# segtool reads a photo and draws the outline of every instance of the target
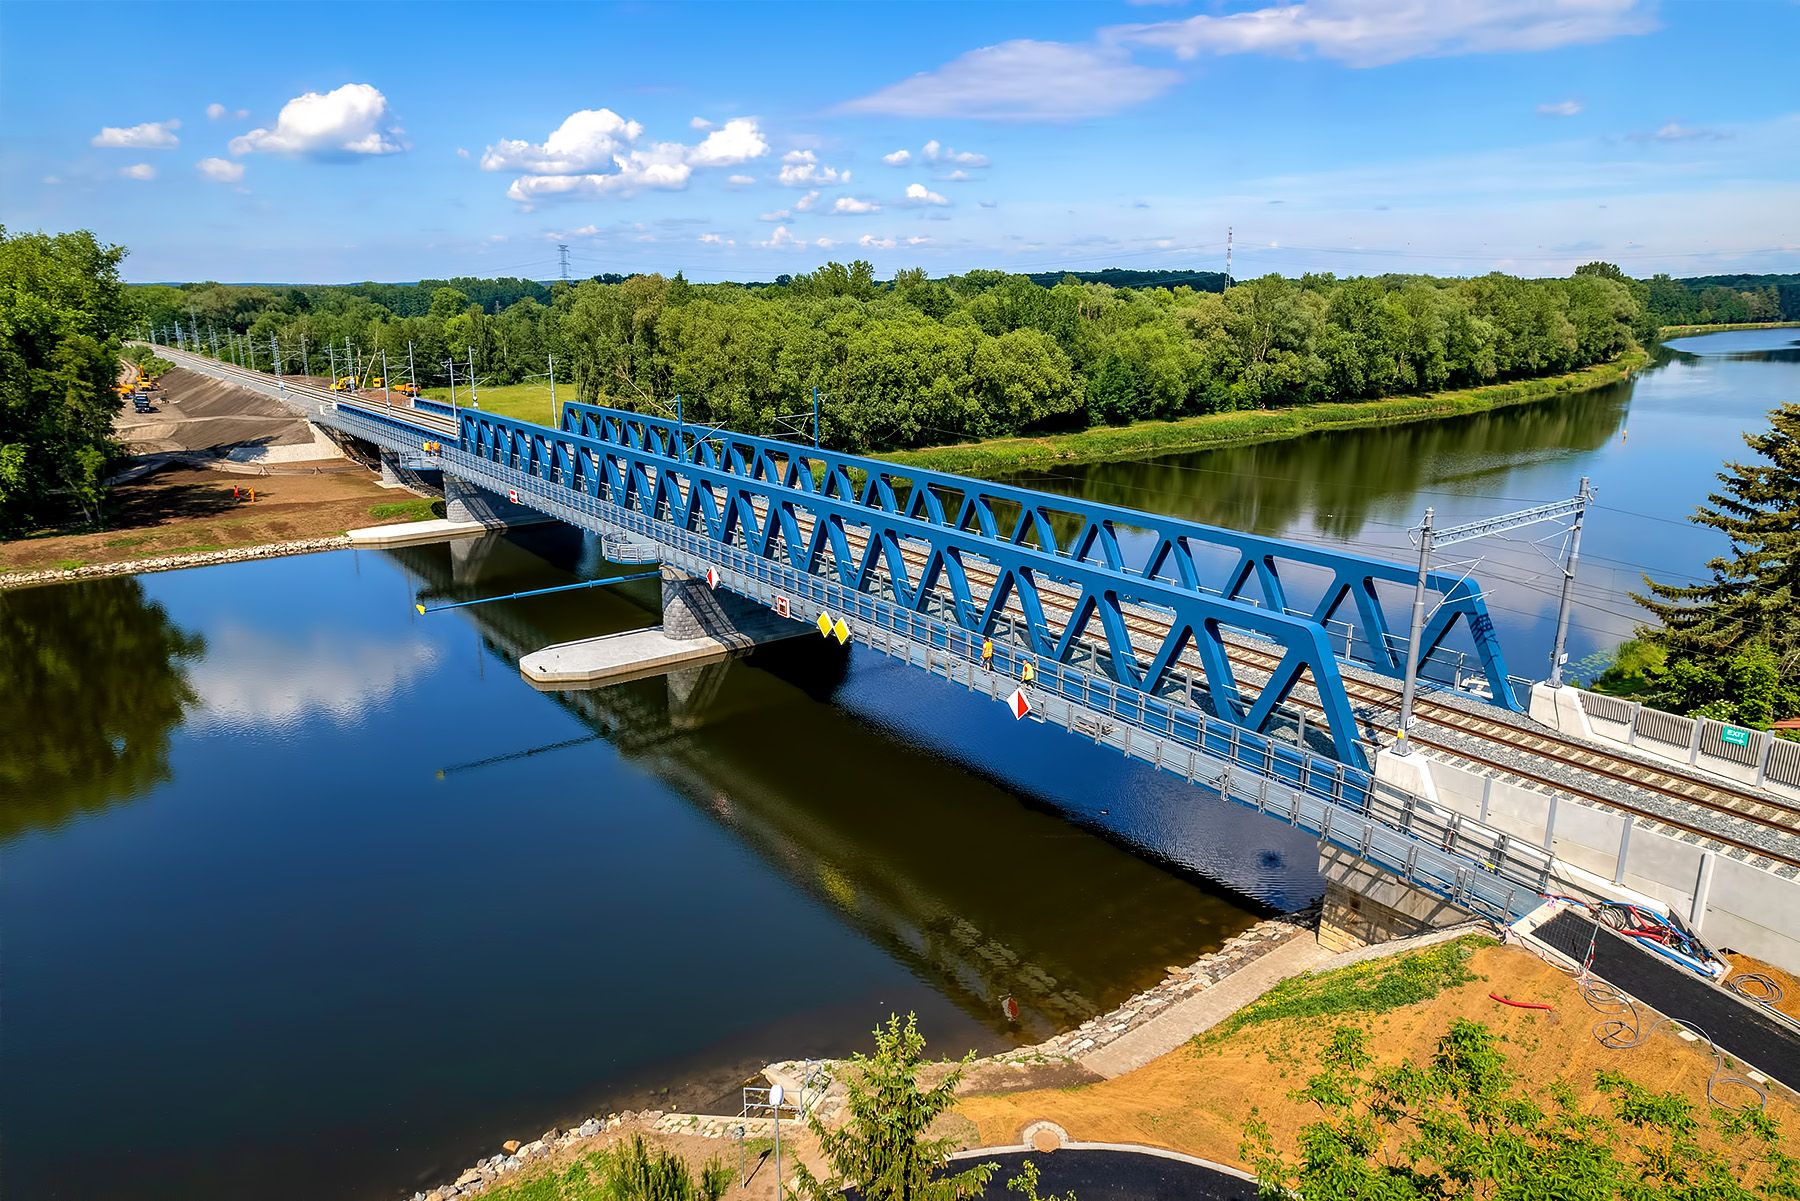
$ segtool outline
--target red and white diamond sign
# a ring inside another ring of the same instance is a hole
[[[509,501],[514,504],[519,504],[519,496],[516,489],[509,489],[508,496]]]
[[[1008,699],[1008,704],[1016,719],[1022,719],[1031,712],[1032,708],[1023,690],[1018,688]]]
[[[709,567],[706,574],[706,578],[709,588],[717,589],[719,581],[719,577],[716,569]]]

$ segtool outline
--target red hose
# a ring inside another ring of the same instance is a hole
[[[1496,993],[1490,993],[1490,999],[1509,1006],[1525,1009],[1550,1011],[1554,1009],[1553,1005],[1513,1000]]]

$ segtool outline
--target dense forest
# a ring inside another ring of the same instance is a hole
[[[1800,321],[1800,274],[1711,276],[1677,279],[1658,274],[1646,282],[1648,307],[1657,325],[1728,324],[1786,321]]]
[[[349,356],[366,365],[385,354],[390,376],[434,386],[472,368],[481,384],[510,383],[544,375],[554,355],[557,375],[578,397],[630,406],[666,404],[679,393],[691,417],[765,431],[820,389],[828,444],[861,450],[1251,408],[1381,397],[1557,373],[1608,359],[1654,333],[1646,286],[1606,264],[1590,264],[1566,279],[1384,277],[1264,276],[1215,293],[1190,286],[1126,288],[1066,276],[1049,286],[994,270],[934,279],[915,269],[878,282],[869,263],[831,264],[766,285],[701,284],[655,275],[547,286],[527,280],[447,280],[405,285],[276,288],[199,285],[133,289],[145,326],[171,330],[267,368],[277,347],[285,370],[324,374]]]

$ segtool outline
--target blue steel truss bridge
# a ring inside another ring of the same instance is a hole
[[[1399,680],[1406,654],[1389,616],[1411,602],[1417,570],[1344,550],[1267,537],[605,407],[565,404],[559,429],[423,399],[393,408],[169,350],[182,364],[280,397],[319,424],[372,444],[401,466],[442,471],[447,497],[476,490],[620,542],[652,547],[662,563],[801,621],[843,621],[854,642],[1000,700],[1022,689],[1036,719],[1156,765],[1282,820],[1462,908],[1505,921],[1536,908],[1553,865],[1545,848],[1376,783],[1346,677]],[[1505,714],[1522,710],[1479,585],[1469,577],[1430,573],[1420,670]],[[987,641],[993,644],[992,671],[981,664]]]

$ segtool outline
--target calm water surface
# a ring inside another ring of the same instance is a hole
[[[599,691],[541,694],[518,678],[516,657],[550,643],[652,621],[654,582],[418,616],[412,602],[490,596],[611,571],[573,532],[541,529],[445,546],[317,555],[0,594],[0,1192],[9,1197],[393,1197],[453,1173],[500,1142],[601,1107],[712,1105],[768,1057],[846,1052],[888,1011],[916,1010],[936,1052],[1031,1042],[1110,1006],[1270,911],[1317,895],[1313,847],[1283,829],[911,670],[802,639],[740,663]],[[1615,641],[1636,620],[1621,595],[1641,569],[1692,574],[1717,547],[1682,519],[1766,410],[1800,392],[1792,330],[1694,339],[1630,384],[1577,398],[1448,422],[1323,436],[1232,451],[1057,472],[1043,486],[1295,537],[1396,549],[1426,503],[1447,523],[1566,494],[1588,473],[1602,490],[1584,549],[1574,654]],[[1480,569],[1518,672],[1542,674],[1555,579],[1537,549],[1494,547]]]

